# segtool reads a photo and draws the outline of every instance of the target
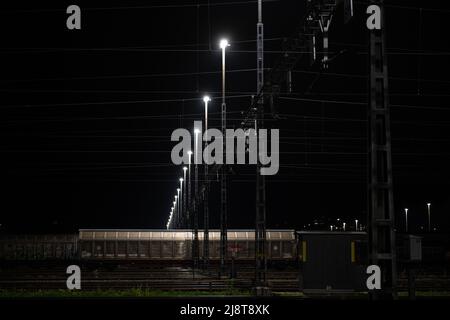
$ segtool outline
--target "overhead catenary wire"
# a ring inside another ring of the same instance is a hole
[[[195,8],[198,6],[207,6],[207,4],[160,4],[162,5],[128,6],[120,6],[98,7],[86,7],[82,10],[89,11],[102,11],[131,10],[164,9],[172,9]],[[66,8],[57,8],[53,9],[24,9],[6,10],[0,11],[0,13],[8,14],[17,13],[50,13],[54,12],[58,13],[64,10]],[[254,0],[246,1],[239,1],[217,2],[209,4],[212,6],[235,6],[250,5],[258,2]],[[265,3],[273,3],[278,2],[281,0],[264,0]]]

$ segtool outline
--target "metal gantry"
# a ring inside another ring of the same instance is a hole
[[[369,107],[368,116],[369,130],[368,171],[368,214],[369,256],[370,264],[379,265],[382,274],[381,289],[372,293],[373,298],[396,298],[396,260],[394,218],[392,163],[388,81],[388,69],[386,48],[384,0],[372,0],[371,3],[381,8],[381,29],[374,29],[369,31],[370,55],[369,96]]]

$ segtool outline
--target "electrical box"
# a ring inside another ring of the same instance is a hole
[[[412,235],[409,235],[408,244],[409,250],[409,260],[412,261],[421,261],[422,259],[422,250],[421,237],[416,236]]]
[[[400,260],[406,262],[416,262],[422,260],[422,238],[418,236],[410,235],[402,235],[398,246],[398,252]]]
[[[301,231],[297,233],[298,247],[298,254],[300,265],[300,287],[305,292],[336,291],[364,291],[367,276],[365,272],[367,256],[367,234],[362,232],[337,232],[315,231]]]

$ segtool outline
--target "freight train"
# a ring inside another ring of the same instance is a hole
[[[192,260],[193,231],[189,230],[153,230],[145,229],[141,230],[109,229],[80,229],[77,234],[37,235],[18,235],[0,234],[0,260],[6,261],[13,260],[78,260],[89,261],[152,260],[156,261],[185,260]],[[319,234],[325,238],[332,236],[336,240],[346,235],[350,236],[342,245],[346,248],[354,248],[355,252],[350,253],[361,257],[365,256],[367,234],[363,232],[324,232],[285,230],[267,229],[266,234],[266,256],[269,262],[290,262],[301,261],[305,255],[305,250],[311,252],[313,244],[303,238],[309,234]],[[255,259],[255,235],[254,230],[235,229],[227,232],[227,257],[242,261]],[[422,236],[422,260],[439,264],[448,263],[450,256],[450,240],[448,234],[429,234]],[[220,257],[220,230],[209,230],[209,257],[211,261],[217,261]],[[199,230],[198,234],[199,254],[202,260],[203,246],[203,230]],[[401,235],[398,235],[398,258],[402,257]],[[318,253],[322,251],[316,247]]]
[[[186,260],[192,259],[193,232],[189,230],[140,230],[108,229],[80,229],[78,234],[50,235],[0,235],[0,259],[7,260],[50,260],[54,259],[77,260]],[[277,261],[287,261],[296,259],[297,246],[295,230],[266,230],[266,251],[268,260]],[[240,230],[229,230],[227,234],[227,249],[228,257],[240,260],[253,260],[255,256],[255,235],[254,230]],[[212,261],[220,259],[219,251],[220,235],[219,230],[209,230],[209,256]],[[203,230],[199,230],[198,239],[200,258],[202,258],[203,238]]]

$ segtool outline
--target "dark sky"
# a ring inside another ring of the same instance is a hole
[[[1,3],[0,30],[2,48],[0,52],[0,132],[1,178],[0,213],[2,228],[14,230],[75,230],[79,228],[164,228],[182,169],[170,163],[171,132],[178,127],[192,128],[193,121],[203,118],[202,96],[206,91],[214,98],[210,106],[210,127],[220,127],[220,62],[219,39],[225,35],[232,42],[227,57],[227,84],[228,128],[237,127],[256,89],[256,2],[252,1],[110,1],[107,5],[94,1],[56,2],[40,1]],[[326,72],[317,77],[318,66],[301,61],[293,74],[293,94],[282,92],[277,104],[280,120],[268,119],[267,125],[280,129],[280,172],[267,180],[268,228],[298,228],[318,217],[366,220],[366,189],[367,31],[365,27],[365,1],[357,1],[355,18],[345,27],[341,11],[333,20],[330,37],[331,51],[338,54]],[[395,207],[398,227],[404,228],[402,210],[408,206],[412,230],[426,224],[426,202],[432,202],[432,223],[442,230],[449,228],[450,194],[450,106],[448,19],[449,11],[441,5],[446,1],[427,1],[419,5],[414,1],[388,1],[387,17]],[[264,8],[266,67],[271,68],[280,54],[282,39],[293,35],[302,21],[304,1],[266,1]],[[229,228],[253,227],[255,178],[253,167],[233,166],[229,178]],[[82,8],[82,30],[67,31],[65,8],[75,3]],[[212,228],[218,226],[218,183],[213,183],[211,197]]]

